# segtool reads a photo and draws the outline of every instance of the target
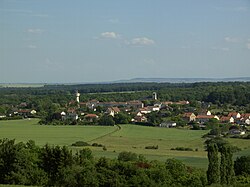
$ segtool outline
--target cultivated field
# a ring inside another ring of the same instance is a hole
[[[57,145],[65,145],[71,147],[73,150],[82,149],[69,146],[73,143],[80,140],[89,142],[90,144],[94,143],[98,143],[106,146],[107,151],[103,151],[102,147],[90,147],[96,157],[107,156],[105,157],[113,158],[117,157],[118,153],[122,151],[131,151],[136,153],[145,155],[148,160],[159,160],[164,161],[168,158],[174,158],[182,160],[186,164],[203,168],[207,167],[207,156],[204,147],[202,135],[206,134],[209,131],[197,131],[176,129],[172,129],[152,127],[147,127],[132,125],[121,125],[121,129],[117,131],[117,127],[87,126],[46,126],[37,124],[38,120],[33,118],[32,120],[0,121],[0,138],[7,138],[25,142],[30,139],[34,140],[36,144],[41,146],[47,143]],[[244,150],[235,155],[245,155],[250,154],[250,145],[249,140],[232,139],[228,139],[233,145],[237,145]],[[195,151],[175,151],[170,148],[182,147],[191,148]],[[149,149],[145,149],[145,146],[152,146],[150,145],[158,146],[158,150]]]

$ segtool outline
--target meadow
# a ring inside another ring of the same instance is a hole
[[[52,145],[64,145],[69,147],[74,151],[81,149],[80,147],[71,147],[71,144],[77,141],[85,141],[91,144],[94,143],[104,144],[107,149],[105,152],[101,147],[88,147],[92,150],[95,157],[99,157],[104,156],[110,158],[115,158],[122,151],[130,151],[139,154],[143,154],[148,160],[155,160],[164,161],[168,158],[175,158],[183,161],[185,164],[202,168],[206,168],[208,163],[207,158],[207,154],[204,149],[204,139],[200,138],[209,131],[198,130],[196,131],[189,130],[169,128],[148,127],[133,125],[121,125],[121,129],[119,131],[116,126],[47,126],[38,124],[39,119],[29,119],[31,120],[0,121],[0,139],[5,138],[14,139],[18,142],[22,141],[25,142],[31,139],[35,141],[37,145],[42,146],[48,143]],[[250,147],[249,140],[235,139],[228,139],[232,144],[239,147],[243,150],[236,153],[235,156],[250,155]],[[181,151],[171,150],[171,148],[175,148],[178,147],[192,148],[194,151]],[[158,146],[158,149],[145,149],[146,146]]]

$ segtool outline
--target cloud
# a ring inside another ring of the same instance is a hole
[[[114,32],[105,32],[101,33],[101,35],[102,38],[116,39],[120,38],[120,35]]]
[[[128,44],[139,46],[151,45],[155,44],[155,41],[146,37],[138,37],[140,38],[135,38],[133,39],[129,42],[127,41]]]
[[[41,29],[33,29],[31,28],[27,30],[28,33],[41,34],[45,31]]]
[[[240,39],[232,37],[226,37],[223,39],[227,42],[231,43],[235,43],[240,42]]]
[[[36,49],[38,47],[35,45],[31,44],[27,46],[29,47],[28,48],[32,49]]]

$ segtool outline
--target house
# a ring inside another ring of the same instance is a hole
[[[168,128],[175,127],[177,126],[176,122],[163,122],[158,126],[160,127],[164,127]]]
[[[92,109],[96,108],[99,104],[99,101],[95,100],[91,100],[87,102],[86,105],[88,108]]]
[[[91,122],[92,122],[99,118],[99,116],[95,114],[88,114],[84,116],[86,120],[90,121]]]
[[[174,103],[171,101],[166,101],[162,103],[162,104],[166,106],[171,105]]]
[[[29,109],[21,109],[19,110],[18,111],[18,115],[25,117],[27,117],[32,114],[30,112],[32,111]]]
[[[143,116],[143,115],[140,111],[136,113],[136,116]]]
[[[196,115],[194,113],[190,112],[186,113],[184,113],[182,117],[184,118],[182,119],[192,122],[190,121],[195,121],[196,119]]]
[[[232,117],[227,116],[223,116],[220,118],[220,122],[225,123],[234,123],[234,118]]]
[[[239,124],[243,124],[250,125],[250,119],[246,117],[247,118],[242,118],[240,119],[241,123]]]
[[[108,108],[106,112],[108,114],[114,117],[116,115],[114,114],[118,114],[120,111],[121,110],[117,107],[110,107],[112,108]]]
[[[212,115],[197,115],[196,120],[197,122],[202,123],[208,122],[210,119],[215,119],[219,120],[219,117],[215,115],[216,116]]]
[[[245,119],[244,122],[246,125],[250,125],[250,119]]]
[[[245,135],[245,131],[244,131],[237,129],[231,129],[230,131],[229,129],[229,134],[234,135]]]
[[[246,114],[242,114],[241,117],[246,119],[250,119],[250,113],[244,113]]]
[[[172,104],[181,105],[185,105],[189,104],[189,101],[177,101],[179,102],[175,102]]]
[[[74,113],[68,113],[66,116],[67,119],[69,120],[73,120],[74,121],[78,119],[79,118],[78,114]]]
[[[76,113],[76,110],[73,108],[69,108],[67,111],[67,113]]]
[[[1,114],[0,113],[0,118],[5,118],[6,116],[7,115]]]
[[[149,106],[147,107],[151,112],[160,111],[160,107],[158,106]]]
[[[140,108],[144,108],[144,103],[138,100],[133,100],[135,101],[129,101],[126,103],[127,107]]]
[[[139,112],[143,114],[147,114],[152,112],[151,111],[148,107],[143,107],[145,108],[139,108]]]
[[[144,116],[136,116],[130,121],[135,122],[147,122],[147,118]]]
[[[36,110],[32,110],[29,112],[33,115],[37,113]]]
[[[239,119],[241,117],[240,113],[235,112],[231,112],[227,115],[230,117],[233,117],[235,119]]]

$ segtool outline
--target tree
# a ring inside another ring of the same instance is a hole
[[[219,165],[218,146],[216,144],[212,143],[207,145],[208,157],[209,163],[207,173],[207,177],[208,183],[209,185],[215,183],[220,183],[220,170]]]
[[[240,156],[242,157],[237,157],[234,163],[234,170],[236,175],[242,175],[247,174],[245,175],[250,175],[250,156]]]
[[[101,117],[99,121],[99,125],[108,126],[114,126],[115,124],[115,123],[112,116],[108,115],[105,115]]]
[[[116,124],[127,124],[131,121],[131,117],[128,115],[124,113],[119,113],[114,116],[114,120]]]
[[[125,161],[123,162],[130,161],[137,161],[138,159],[138,157],[136,153],[129,152],[125,151],[124,151],[120,153],[119,152],[118,159],[120,161]]]

